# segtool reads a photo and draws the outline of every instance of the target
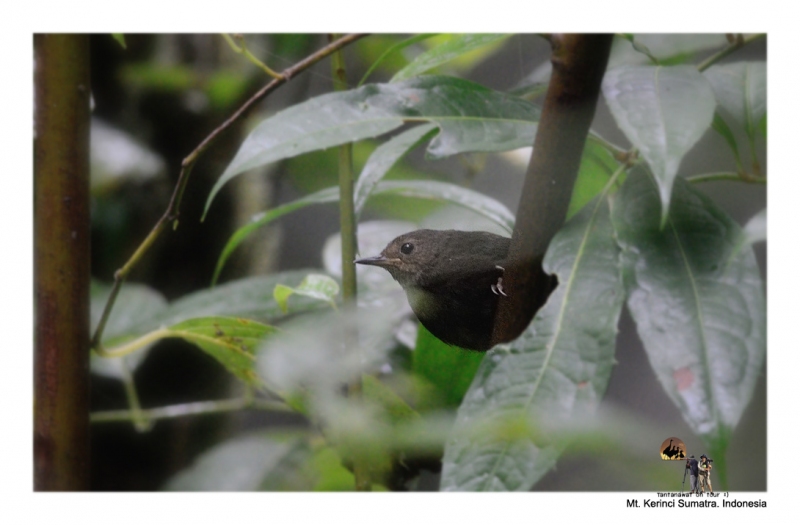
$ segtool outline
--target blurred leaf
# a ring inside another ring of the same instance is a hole
[[[280,308],[284,313],[288,312],[288,298],[293,294],[301,295],[326,302],[336,309],[335,297],[339,292],[339,286],[337,282],[327,275],[315,274],[310,274],[303,279],[298,287],[294,288],[281,284],[276,285],[273,295]]]
[[[213,73],[205,83],[204,90],[212,107],[218,110],[224,110],[232,105],[240,99],[246,93],[249,81],[245,75],[232,71],[218,70]]]
[[[196,458],[191,466],[179,472],[167,481],[164,489],[170,491],[256,491],[276,471],[280,471],[282,462],[292,454],[298,451],[307,451],[305,440],[300,436],[279,439],[268,433],[260,432],[229,440],[213,447]]]
[[[621,130],[647,161],[658,182],[661,205],[661,226],[666,225],[673,182],[683,156],[691,149],[712,123],[716,102],[708,81],[692,66],[659,67],[653,66],[630,66],[608,70],[603,81],[603,92],[612,114]]]
[[[363,394],[366,399],[381,406],[384,411],[393,422],[407,421],[420,417],[419,413],[409,406],[407,402],[399,396],[392,390],[378,379],[369,374],[362,377],[363,385]]]
[[[315,491],[352,491],[355,487],[355,481],[353,473],[342,466],[341,459],[334,449],[330,447],[323,447],[314,453],[311,463],[318,477],[313,489]]]
[[[372,84],[350,91],[322,95],[284,110],[262,122],[244,141],[235,157],[212,189],[206,203],[205,214],[221,187],[234,176],[261,165],[308,152],[380,135],[398,127],[406,120],[422,120],[435,122],[442,131],[429,143],[428,152],[434,159],[467,151],[502,151],[532,144],[540,112],[539,108],[528,102],[461,79],[441,76],[425,76],[393,84]]]
[[[755,134],[760,121],[766,113],[766,62],[741,62],[717,65],[713,65],[703,73],[712,86],[717,101],[723,110],[729,113],[745,131],[748,137],[752,138]]]
[[[390,56],[416,43],[427,39],[437,35],[435,34],[419,34],[406,39],[391,46],[382,53],[371,65],[360,81],[357,87],[361,86],[375,69],[381,64]]]
[[[743,231],[747,244],[751,245],[757,242],[767,241],[767,210],[765,208],[752,217],[745,226]]]
[[[407,66],[394,75],[390,82],[399,82],[421,74],[440,65],[480,48],[507,38],[512,35],[506,34],[487,34],[465,34],[455,35],[443,43],[419,55]]]
[[[268,386],[285,397],[299,394],[325,397],[335,394],[341,386],[362,374],[375,370],[385,361],[387,353],[396,346],[392,330],[399,322],[398,317],[403,314],[392,297],[379,297],[375,298],[359,297],[359,308],[355,310],[326,310],[309,315],[298,316],[289,320],[281,325],[281,332],[265,340],[258,350],[257,365],[259,375]],[[357,334],[357,341],[352,340],[352,334]],[[353,345],[358,345],[357,352]]]
[[[764,362],[766,317],[763,286],[752,249],[731,255],[742,236],[739,226],[708,198],[681,179],[676,180],[674,204],[665,229],[661,230],[657,210],[658,192],[649,176],[630,176],[615,200],[613,221],[622,251],[623,270],[628,297],[628,306],[656,376],[690,427],[712,450],[725,451],[730,435],[750,401]]]
[[[120,33],[112,33],[112,36],[119,44],[123,49],[127,49],[127,47],[125,41],[124,34]]]
[[[239,318],[217,317],[207,317],[188,320],[169,327],[167,337],[179,337],[197,346],[219,362],[230,372],[243,381],[252,385],[257,385],[259,381],[254,369],[256,347],[269,335],[275,332],[275,328],[250,320]]]
[[[413,355],[413,368],[414,373],[426,379],[434,386],[436,395],[425,400],[427,409],[443,407],[454,408],[460,404],[475,375],[485,354],[447,345],[431,334],[424,326],[419,325],[416,345]]]
[[[618,320],[624,296],[618,261],[619,254],[609,217],[608,199],[603,195],[568,221],[551,243],[544,262],[546,272],[558,274],[559,285],[522,335],[510,344],[498,346],[486,355],[458,411],[456,426],[445,448],[441,485],[441,490],[476,491],[527,491],[551,469],[566,443],[550,436],[547,429],[569,422],[582,420],[596,408],[607,386],[612,369]],[[488,429],[482,436],[468,430],[476,425]]]
[[[377,148],[370,157],[359,176],[354,190],[355,210],[356,216],[359,216],[370,194],[376,185],[397,162],[413,148],[432,137],[437,127],[432,124],[424,124],[412,128],[392,138]]]
[[[159,90],[170,92],[182,92],[200,84],[196,71],[188,66],[182,65],[170,65],[151,62],[138,62],[122,66],[121,70],[122,82],[134,88]]]

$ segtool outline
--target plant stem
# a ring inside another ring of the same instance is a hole
[[[352,144],[346,144],[339,147],[339,180],[340,196],[339,203],[340,215],[343,308],[345,316],[354,315],[357,295],[357,286],[355,264],[357,238],[354,199],[354,178],[352,162]],[[362,458],[357,456],[352,459],[356,490],[361,491],[371,491],[371,485],[367,466]],[[341,49],[332,56],[332,65],[335,91],[343,91],[348,88],[344,61]],[[359,363],[361,360],[357,329],[353,319],[345,317],[344,336],[346,351],[355,353]],[[362,393],[362,382],[359,376],[348,385],[348,396],[353,400],[360,400]],[[331,35],[331,40],[336,37]]]
[[[90,212],[89,197],[90,47],[88,35],[38,34],[34,36],[35,53],[34,228],[34,280],[35,310],[34,333],[34,490],[76,491],[89,489],[90,442],[89,437],[89,355]]]
[[[142,243],[122,268],[115,272],[113,289],[105,305],[103,313],[91,341],[91,347],[102,353],[102,337],[105,326],[121,286],[131,270],[149,249],[169,222],[173,222],[173,228],[177,227],[180,203],[186,188],[191,170],[198,158],[214,141],[217,137],[239,119],[254,105],[296,75],[345,46],[367,35],[365,34],[350,34],[338,39],[292,66],[281,72],[279,77],[274,79],[255,94],[247,101],[230,117],[208,135],[182,162],[182,168],[169,204],[165,212]]]
[[[702,72],[709,68],[712,65],[737,50],[755,41],[766,37],[766,34],[756,34],[745,37],[741,35],[737,35],[729,45],[708,58],[697,66],[698,71]]]
[[[196,402],[173,405],[149,409],[140,409],[138,416],[150,422],[163,419],[171,419],[195,415],[209,415],[248,409],[279,411],[287,411],[291,410],[286,404],[274,401],[254,399],[250,395],[235,399]],[[132,421],[136,421],[137,415],[133,410],[126,409],[95,412],[91,414],[91,422],[96,423]]]
[[[687,182],[695,183],[724,180],[728,180],[742,182],[757,184],[767,184],[767,178],[748,174],[731,172],[716,172],[714,173],[703,174],[686,177]]]

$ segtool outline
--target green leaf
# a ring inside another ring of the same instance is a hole
[[[419,55],[407,66],[401,70],[392,78],[391,82],[398,82],[416,76],[474,50],[508,38],[510,34],[461,34],[453,37],[441,44]]]
[[[124,49],[127,49],[126,43],[125,41],[124,34],[122,33],[112,33],[112,36],[117,43]]]
[[[691,149],[711,124],[716,103],[710,85],[704,76],[691,66],[658,67],[654,66],[627,66],[607,71],[603,81],[603,92],[612,114],[620,128],[648,163],[658,182],[661,205],[661,225],[666,224],[673,182],[683,156]]]
[[[418,331],[416,346],[413,355],[413,372],[429,381],[436,391],[435,399],[430,398],[426,400],[431,405],[426,408],[456,407],[460,404],[485,354],[466,350],[445,344],[430,333],[424,326],[420,325]]]
[[[432,37],[437,36],[437,34],[419,34],[404,40],[391,46],[378,57],[369,68],[360,81],[357,87],[363,85],[366,80],[373,71],[389,56],[416,43]]]
[[[558,274],[559,285],[529,326],[517,340],[492,350],[484,359],[458,412],[456,426],[445,448],[441,485],[442,490],[475,491],[528,491],[552,466],[566,443],[548,439],[548,428],[583,419],[596,408],[607,386],[612,371],[617,325],[623,299],[622,282],[618,266],[619,250],[614,239],[609,216],[608,200],[603,196],[574,216],[554,238],[545,257],[545,271]],[[475,424],[479,430],[501,428],[503,432],[487,431],[475,436]]]
[[[714,65],[703,73],[712,86],[716,99],[722,109],[729,113],[751,138],[755,135],[760,121],[766,113],[766,62],[740,62],[728,64]]]
[[[312,298],[317,300],[326,302],[336,309],[335,297],[339,292],[339,286],[337,282],[327,275],[315,274],[310,274],[303,279],[298,287],[294,288],[281,284],[276,285],[273,295],[280,308],[284,313],[288,312],[288,299],[292,294],[296,294]]]
[[[628,297],[628,306],[656,376],[691,428],[711,449],[724,451],[731,433],[749,402],[764,362],[766,317],[763,285],[752,249],[732,255],[743,234],[738,225],[708,198],[681,179],[676,180],[673,207],[667,226],[662,231],[657,210],[658,192],[648,176],[630,176],[614,202],[613,222],[622,250],[623,269]]]
[[[506,206],[498,201],[479,192],[453,184],[442,182],[425,180],[427,181],[384,181],[378,184],[372,194],[391,194],[409,197],[434,200],[451,203],[470,210],[491,220],[510,234],[513,230],[515,217]]]
[[[144,321],[166,310],[167,301],[159,292],[145,285],[124,283],[121,287],[105,327],[103,338],[103,345],[114,345],[139,335],[134,329]],[[123,380],[141,364],[146,356],[151,345],[147,345],[137,352],[127,355],[120,359],[111,359],[100,357],[93,353],[91,359],[91,371],[97,374]],[[112,288],[97,281],[91,281],[91,325],[94,330],[98,325]]]
[[[259,432],[226,441],[213,447],[196,458],[191,466],[179,472],[167,481],[164,489],[170,491],[252,491],[260,489],[276,473],[286,474],[284,463],[299,452],[304,452],[304,456],[311,456],[304,438],[298,437],[280,439],[268,433]],[[308,487],[300,486],[294,490],[308,490]]]
[[[434,159],[466,151],[501,151],[532,145],[540,112],[539,108],[524,100],[488,89],[465,80],[441,76],[425,76],[393,84],[370,84],[354,90],[322,95],[282,111],[259,124],[245,140],[234,158],[213,188],[207,200],[204,215],[220,188],[233,177],[255,167],[308,152],[380,135],[398,127],[406,120],[429,121],[436,123],[442,131],[429,143],[428,152]]]
[[[619,164],[608,149],[596,141],[591,139],[586,142],[582,156],[578,174],[573,191],[566,218],[570,218],[601,193],[613,174],[619,166]]]
[[[735,137],[722,116],[720,116],[718,112],[715,112],[712,124],[713,129],[719,133],[724,139],[733,152],[737,166],[741,171],[742,166],[737,143]]]
[[[220,316],[229,317],[240,317],[266,323],[270,323],[285,316],[272,296],[276,284],[283,284],[293,287],[298,285],[311,271],[306,269],[276,273],[272,275],[252,277],[229,282],[211,289],[205,289],[185,296],[173,302],[162,312],[148,318],[134,328],[137,335],[160,327],[173,325],[191,318]],[[318,301],[304,297],[299,297],[293,303],[293,312],[318,309],[321,305]]]
[[[358,178],[354,191],[354,198],[355,214],[359,216],[370,194],[376,185],[397,162],[402,157],[419,144],[433,136],[437,126],[430,124],[424,124],[413,128],[394,137],[377,148],[370,157]]]
[[[471,210],[495,222],[509,233],[513,230],[514,216],[505,205],[481,193],[448,183],[433,181],[383,181],[377,183],[372,191],[372,195],[396,195],[415,198],[449,202]],[[312,204],[335,202],[338,198],[338,187],[332,187],[320,191],[256,216],[246,225],[236,231],[225,245],[216,266],[213,280],[216,281],[230,255],[249,235],[259,228],[284,215]]]
[[[207,317],[188,320],[169,327],[167,337],[179,337],[197,346],[221,363],[227,370],[246,383],[256,385],[260,382],[254,371],[255,355],[255,349],[267,336],[275,332],[275,328],[250,320],[239,318],[217,317]]]

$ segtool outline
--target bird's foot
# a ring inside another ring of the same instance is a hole
[[[504,291],[502,284],[502,277],[499,277],[497,283],[491,285],[491,289],[494,294],[499,296],[500,295],[506,297],[508,296]],[[504,272],[504,268],[500,266],[496,266],[496,268]]]

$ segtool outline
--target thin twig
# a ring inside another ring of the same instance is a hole
[[[334,52],[367,35],[363,34],[350,34],[338,39],[280,73],[280,77],[274,79],[255,94],[247,101],[230,117],[207,136],[182,162],[181,171],[169,204],[165,212],[139,247],[123,267],[115,272],[113,288],[91,342],[91,348],[102,352],[102,336],[109,316],[121,286],[131,270],[149,249],[169,222],[173,222],[176,228],[180,205],[192,167],[198,158],[221,133],[226,130],[254,105],[298,73],[302,72]]]
[[[737,35],[729,45],[708,58],[696,67],[701,73],[723,58],[737,50],[759,39],[766,37],[766,34],[756,34],[745,37],[741,35]]]
[[[746,173],[726,172],[716,172],[714,173],[710,173],[690,176],[686,177],[687,182],[695,183],[724,180],[750,183],[757,184],[767,184],[767,178]]]
[[[267,400],[255,399],[249,396],[235,399],[196,402],[172,405],[149,409],[143,409],[139,411],[139,415],[150,421],[176,418],[195,415],[209,415],[248,409],[279,411],[286,411],[291,410],[285,403]],[[93,423],[135,421],[136,415],[132,409],[93,412],[90,416],[90,421]]]

